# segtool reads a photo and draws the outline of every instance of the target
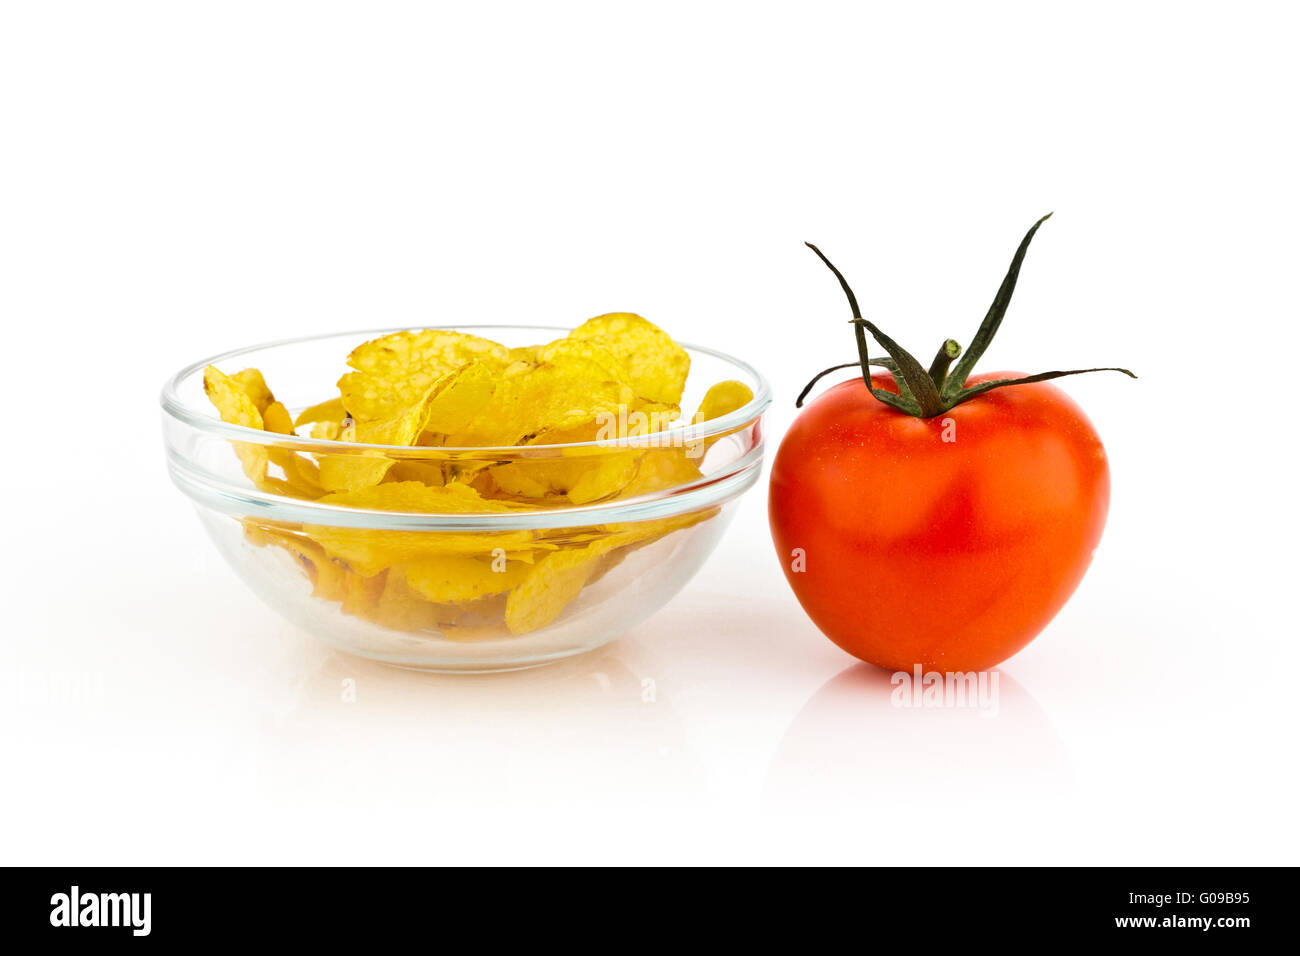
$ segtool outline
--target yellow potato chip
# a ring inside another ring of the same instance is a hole
[[[425,532],[366,529],[308,525],[304,530],[325,549],[331,557],[341,561],[362,574],[375,574],[386,568],[414,562],[440,554],[461,554],[488,557],[498,549],[508,554],[518,550],[529,549],[537,544],[532,533],[524,530],[495,532]]]
[[[286,531],[280,528],[258,524],[249,519],[244,519],[245,537],[252,543],[261,546],[277,546],[291,554],[303,569],[312,583],[314,595],[327,600],[342,600],[345,590],[346,569],[331,561],[319,544],[304,536]]]
[[[530,467],[529,463],[513,462],[487,468],[487,475],[491,478],[493,486],[503,494],[524,498],[539,499],[559,494],[554,488],[550,469],[551,463],[544,461]]]
[[[572,504],[586,504],[612,496],[624,487],[636,474],[639,451],[595,447],[590,449],[575,449],[586,453],[581,456],[569,456],[531,460],[526,459],[490,467],[488,471],[497,489],[507,495],[528,499],[565,498]]]
[[[435,380],[433,375],[424,375],[399,382],[391,382],[363,372],[352,371],[342,375],[337,384],[341,394],[341,401],[349,418],[358,421],[381,421],[396,417],[405,409],[410,407],[425,393]]]
[[[638,400],[630,410],[627,422],[621,426],[620,437],[633,437],[649,435],[669,429],[681,418],[681,410],[679,405]]]
[[[752,390],[746,385],[737,381],[729,380],[714,384],[707,392],[692,420],[692,424],[699,424],[720,418],[748,404],[753,398]],[[685,446],[686,456],[696,462],[701,461],[707,451],[721,439],[742,429],[744,425],[730,431],[703,439],[691,441]]]
[[[429,400],[424,430],[441,436],[462,432],[469,428],[484,407],[488,405],[497,386],[498,373],[483,362],[473,362],[448,374],[436,384]]]
[[[604,339],[580,339],[567,337],[551,342],[536,351],[536,364],[561,361],[572,358],[593,363],[602,369],[607,379],[629,385],[632,376],[627,362],[610,348],[605,348]]]
[[[309,435],[313,438],[334,441],[341,440],[343,425],[342,421],[324,421],[311,424]]]
[[[601,415],[618,415],[620,409],[629,406],[635,396],[628,387],[608,379],[603,368],[590,360],[569,356],[536,367],[525,373],[502,378],[488,403],[465,431],[448,436],[447,444],[454,446],[499,446],[514,445],[545,430],[570,428],[594,420]]]
[[[649,450],[639,459],[637,473],[617,494],[620,499],[631,498],[656,492],[699,479],[701,475],[700,469],[687,457],[686,450],[679,448]]]
[[[286,479],[295,496],[310,499],[318,498],[325,490],[320,479],[319,467],[309,459],[301,455],[294,454],[291,458],[283,462],[281,466],[285,473]]]
[[[519,586],[508,597],[506,608],[506,625],[512,633],[517,635],[536,630],[553,622],[584,588],[623,558],[615,552],[644,544],[713,516],[717,508],[702,512],[659,520],[609,525],[601,536],[580,546],[555,551],[538,560]]]
[[[616,412],[600,412],[590,419],[568,427],[547,429],[526,440],[528,445],[553,445],[613,440],[645,436],[671,428],[680,415],[680,407],[634,399],[629,406],[620,406]]]
[[[510,632],[517,635],[536,630],[553,622],[570,602],[577,597],[595,571],[599,558],[606,552],[596,543],[585,548],[557,551],[546,556],[536,563],[522,583],[510,593],[506,603],[505,622]]]
[[[411,632],[426,631],[436,631],[442,619],[448,616],[443,608],[430,602],[411,589],[400,569],[392,569],[384,576],[384,586],[373,608],[373,619],[383,626],[398,630]]]
[[[316,498],[325,491],[320,482],[319,469],[315,462],[307,456],[288,449],[268,446],[267,449],[270,462],[280,468],[284,474],[284,482],[292,496],[302,498]],[[266,423],[266,431],[281,434],[294,434],[277,431],[285,421],[275,422],[277,402],[271,406]]]
[[[655,402],[677,404],[680,400],[690,368],[690,356],[661,329],[638,315],[627,313],[612,313],[591,318],[569,334],[571,340],[592,341],[623,362],[627,370],[628,382],[639,397]]]
[[[639,469],[639,453],[624,451],[602,454],[591,464],[587,465],[565,491],[569,501],[576,505],[592,503],[609,497],[621,491],[635,478]]]
[[[348,364],[355,369],[385,378],[404,377],[417,373],[430,373],[434,379],[473,360],[492,361],[503,366],[511,360],[510,349],[488,339],[455,331],[429,329],[393,333],[367,342],[353,350],[348,357]]]
[[[447,467],[444,463],[433,461],[411,460],[396,460],[385,477],[386,482],[416,481],[433,486],[441,486],[447,483]]]
[[[434,555],[409,564],[405,569],[406,579],[411,588],[428,600],[442,604],[460,604],[508,591],[518,585],[530,571],[530,564],[508,561],[503,552],[500,557],[485,559],[468,555],[446,554]]]
[[[486,499],[468,485],[451,483],[441,487],[433,487],[417,482],[391,482],[351,492],[331,493],[319,499],[320,503],[352,508],[396,512],[444,514],[498,513],[512,510],[507,504]]]
[[[259,430],[264,427],[260,409],[238,378],[226,375],[210,364],[204,371],[204,387],[205,393],[216,408],[223,421]]]
[[[383,593],[386,581],[386,572],[381,572],[374,575],[365,575],[346,570],[344,577],[341,610],[347,614],[371,619],[375,618],[379,601]]]
[[[753,399],[753,391],[746,385],[734,379],[713,384],[707,391],[698,410],[692,420],[693,425],[719,418],[745,406]]]
[[[224,422],[258,430],[263,430],[263,420],[254,398],[250,396],[240,379],[226,375],[210,365],[204,369],[204,390]],[[269,456],[267,447],[256,443],[232,442],[235,452],[247,477],[255,483],[259,483],[266,479]]]
[[[507,362],[507,369],[513,369],[517,372],[526,370],[522,367],[540,364],[539,354],[542,346],[531,345],[512,348],[508,350]]]
[[[424,532],[309,525],[304,528],[306,534],[321,545],[330,556],[343,561],[361,574],[372,575],[385,568],[445,553],[473,555],[490,558],[498,553],[529,549],[534,545],[535,534],[526,530],[494,532]],[[449,514],[497,513],[511,511],[509,504],[483,498],[469,486],[457,483],[436,487],[410,481],[386,483],[353,492],[328,494],[319,499],[320,503],[375,510]]]
[[[285,406],[280,402],[272,400],[262,411],[263,425],[266,431],[284,435],[295,435],[293,420]]]
[[[228,376],[210,365],[204,372],[205,391],[216,407],[224,421],[277,434],[294,435],[294,427],[286,407],[275,399],[259,370],[250,368]],[[260,489],[298,498],[313,498],[322,492],[315,464],[305,457],[290,450],[252,443],[234,442],[234,447],[246,475]],[[268,477],[268,464],[275,464],[283,470],[284,478]]]
[[[531,499],[563,499],[573,504],[586,504],[605,499],[617,493],[635,476],[642,449],[592,446],[561,449],[558,457],[524,459],[488,468],[495,485],[502,494]],[[567,428],[548,429],[528,440],[527,445],[555,445],[603,441],[642,436],[668,428],[680,413],[677,407],[636,400],[630,408]]]
[[[345,423],[339,435],[340,440],[366,444],[397,446],[412,446],[423,431],[427,417],[429,400],[437,386],[436,382],[414,404],[400,412],[394,418]],[[359,453],[326,455],[319,456],[320,483],[328,490],[335,492],[349,492],[361,490],[378,484],[385,476],[396,460],[381,452],[372,450]]]
[[[267,451],[271,462],[281,468],[284,473],[284,485],[277,489],[294,497],[313,498],[323,493],[324,489],[320,482],[318,466],[305,456],[287,449],[268,446]],[[287,409],[280,402],[272,400],[262,413],[265,431],[286,435],[295,435],[294,425]]]
[[[262,373],[257,368],[246,368],[234,374],[230,377],[249,397],[260,413],[265,414],[266,410],[275,400],[273,394],[267,386]]]
[[[328,423],[341,424],[346,415],[342,398],[333,398],[307,408],[300,412],[294,421],[295,426],[318,423]]]
[[[613,523],[605,526],[607,534],[616,547],[640,546],[654,541],[676,531],[685,529],[713,517],[720,511],[717,507],[666,518],[633,522]]]
[[[393,418],[417,402],[434,383],[448,373],[476,361],[494,370],[503,369],[510,361],[509,350],[495,342],[475,336],[441,330],[397,332],[365,343],[349,354],[348,363],[355,371],[345,374],[338,383],[346,411],[357,420],[381,420]]]
[[[565,498],[572,504],[588,504],[617,494],[635,475],[642,448],[624,449],[611,447],[561,449],[562,461],[551,458],[533,460],[523,459],[489,469],[498,487],[504,494],[530,498]],[[679,407],[635,400],[631,408],[622,407],[617,415],[610,414],[567,428],[547,429],[527,441],[528,445],[555,445],[613,440],[644,436],[669,428],[680,413]]]
[[[397,446],[411,446],[427,438],[432,445],[444,433],[467,428],[488,406],[497,386],[497,374],[484,362],[472,362],[439,376],[410,407],[401,409],[393,418],[357,420],[344,424],[340,434],[341,440]],[[353,491],[378,484],[392,466],[394,460],[377,453],[363,456],[336,455],[325,457],[321,464],[321,481],[330,491]]]

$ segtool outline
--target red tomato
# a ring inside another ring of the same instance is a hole
[[[783,439],[772,468],[769,513],[776,550],[792,589],[815,624],[846,652],[884,668],[966,671],[992,667],[1019,651],[1051,621],[1080,583],[1102,534],[1109,502],[1109,471],[1102,443],[1081,409],[1057,387],[1040,382],[993,390],[929,419],[903,414],[871,396],[860,378],[833,387],[805,408]],[[877,388],[898,392],[889,374],[872,377]],[[996,373],[972,376],[966,384],[1020,375]]]

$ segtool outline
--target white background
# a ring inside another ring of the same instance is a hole
[[[10,863],[427,862],[1296,863],[1296,513],[1297,25],[1287,4],[724,4],[38,3],[0,6],[0,319],[4,327],[3,646],[0,650],[0,851]],[[779,441],[805,379],[854,352],[838,287],[801,243],[816,240],[850,275],[868,314],[921,353],[951,335],[968,342],[1025,228],[1050,209],[987,370],[1125,364],[1141,374],[1068,380],[1109,447],[1114,486],[1110,523],[1089,577],[1054,624],[1002,669],[999,714],[891,709],[883,679],[820,637],[789,593],[768,540],[763,487],[753,489],[712,561],[668,608],[619,642],[583,660],[514,676],[455,679],[396,672],[331,652],[260,605],[224,566],[164,471],[155,395],[172,370],[208,354],[266,339],[384,325],[505,320],[570,324],[607,310],[638,310],[683,339],[733,351],[767,373],[777,393],[768,432]],[[357,703],[340,702],[344,678],[357,681]]]

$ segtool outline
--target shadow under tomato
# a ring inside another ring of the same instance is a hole
[[[1072,780],[1065,747],[1036,699],[1007,674],[996,669],[987,673],[984,686],[963,698],[917,688],[911,674],[905,681],[882,669],[860,662],[837,674],[814,693],[789,726],[769,766],[763,797],[764,808],[776,810],[826,808],[828,804],[856,810],[887,807],[900,801],[946,803],[958,798],[999,798],[1007,794],[1061,795]]]

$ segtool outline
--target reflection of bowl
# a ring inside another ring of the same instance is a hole
[[[229,352],[184,368],[165,386],[162,396],[165,441],[172,480],[194,501],[202,522],[226,559],[252,589],[281,614],[342,650],[400,666],[439,671],[492,671],[539,665],[595,648],[621,635],[667,602],[703,564],[730,520],[734,500],[757,480],[762,462],[761,416],[771,400],[768,385],[749,365],[714,351],[685,345],[693,364],[682,408],[694,409],[707,386],[729,378],[750,386],[754,400],[719,419],[633,437],[563,444],[477,448],[368,445],[268,432],[224,423],[214,413],[203,392],[203,367],[259,367],[291,413],[320,401],[320,380],[353,347],[388,330],[300,339]],[[325,503],[294,494],[293,474],[325,463],[385,471],[388,482],[464,483],[484,474],[508,473],[518,485],[563,468],[622,467],[646,478],[635,495],[583,502],[551,497],[509,500],[506,510],[488,513],[379,510]],[[472,327],[467,330],[512,346],[562,336],[567,330],[529,327]],[[270,461],[266,479],[251,481],[242,466],[250,460]]]

